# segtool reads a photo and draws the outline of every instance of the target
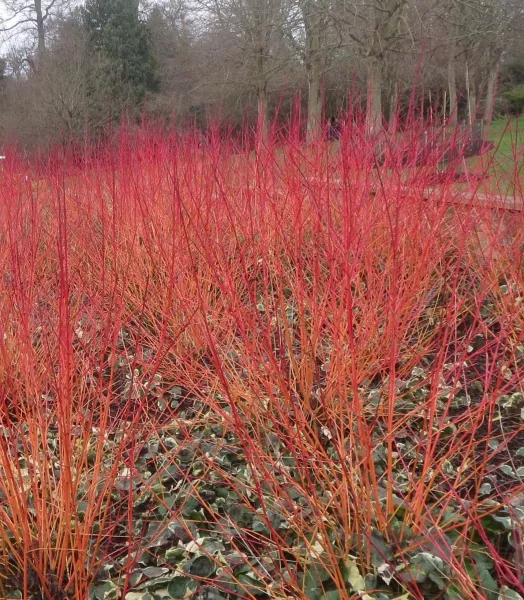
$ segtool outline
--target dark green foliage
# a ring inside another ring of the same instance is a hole
[[[139,105],[143,100],[147,92],[155,92],[159,88],[155,62],[153,56],[151,38],[146,24],[141,20],[137,0],[87,0],[82,12],[82,21],[88,33],[91,45],[106,58],[112,76],[116,97],[130,107]]]
[[[508,101],[511,114],[515,114],[517,115],[524,111],[524,84],[512,88],[504,93],[504,98]]]

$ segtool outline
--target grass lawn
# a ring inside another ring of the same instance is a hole
[[[494,150],[485,156],[469,159],[467,163],[468,169],[474,172],[478,170],[482,172],[486,169],[489,179],[481,185],[480,191],[487,193],[497,192],[506,195],[518,195],[522,198],[524,178],[524,142],[523,119],[514,118],[510,120],[502,119],[493,121],[488,131],[488,140],[493,142],[495,146]]]

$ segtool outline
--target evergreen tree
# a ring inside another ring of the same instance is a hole
[[[153,55],[151,37],[146,24],[140,18],[138,0],[87,0],[82,11],[83,22],[93,47],[105,57],[112,75],[115,97],[132,105],[140,105],[147,92],[156,92],[159,84]]]

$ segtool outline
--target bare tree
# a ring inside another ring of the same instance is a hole
[[[89,132],[93,133],[100,132],[110,121],[112,111],[118,107],[112,107],[112,95],[110,70],[101,57],[90,51],[88,35],[75,21],[65,21],[61,26],[60,34],[57,41],[50,45],[49,55],[43,64],[34,83],[34,87],[36,105],[35,110],[41,121],[47,125],[54,137],[66,140],[80,140]]]
[[[154,56],[160,80],[160,89],[156,97],[150,100],[149,109],[157,114],[169,116],[175,113],[179,116],[190,111],[201,83],[201,71],[200,66],[203,61],[201,45],[195,43],[194,25],[191,20],[191,13],[183,0],[172,0],[155,4],[149,14],[147,23],[152,39]]]
[[[324,10],[324,6],[317,0],[299,0],[299,6],[304,28],[304,50],[303,54],[308,82],[308,112],[307,131],[309,139],[316,138],[321,134],[322,126],[322,108],[323,104],[322,93],[323,76],[327,65],[328,49],[328,13]]]
[[[520,0],[451,0],[445,5],[446,10],[442,12],[442,18],[448,31],[448,82],[450,118],[455,122],[457,118],[458,68],[463,71],[463,80],[467,106],[467,117],[470,122],[474,119],[478,109],[478,102],[480,95],[485,93],[483,119],[489,122],[492,114],[498,72],[504,52],[513,42],[519,34],[514,23],[523,10]]]
[[[46,41],[48,26],[54,16],[65,10],[70,4],[70,0],[3,0],[6,16],[0,22],[0,30],[5,36],[10,37],[14,35],[23,37],[28,36],[35,42],[37,60],[42,57],[46,48]]]
[[[206,37],[215,41],[214,47],[210,49],[212,57],[217,60],[214,64],[220,68],[224,85],[235,85],[238,93],[247,86],[254,91],[257,101],[257,112],[262,132],[266,135],[269,121],[268,98],[268,91],[270,83],[286,64],[282,52],[285,46],[282,36],[282,32],[286,17],[287,3],[283,0],[198,0],[201,21],[206,23]]]
[[[329,8],[332,19],[342,35],[351,43],[355,45],[358,51],[365,60],[367,73],[367,125],[369,133],[376,133],[381,129],[383,116],[382,105],[383,73],[386,56],[407,34],[403,17],[409,0],[340,0],[336,4],[336,10]]]

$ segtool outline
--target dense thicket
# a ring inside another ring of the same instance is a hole
[[[520,111],[524,102],[524,12],[520,0],[187,0],[86,0],[83,6],[69,0],[5,0],[4,5],[0,108],[0,135],[3,142],[14,140],[29,148],[98,134],[120,120],[123,111],[134,119],[147,115],[205,126],[207,120],[219,118],[234,124],[259,121],[265,128],[277,114],[284,118],[295,107],[301,107],[309,135],[318,135],[325,115],[347,111],[351,106],[365,109],[370,130],[397,123],[414,98],[415,109],[427,116],[469,120],[476,118],[489,120],[494,112]]]

